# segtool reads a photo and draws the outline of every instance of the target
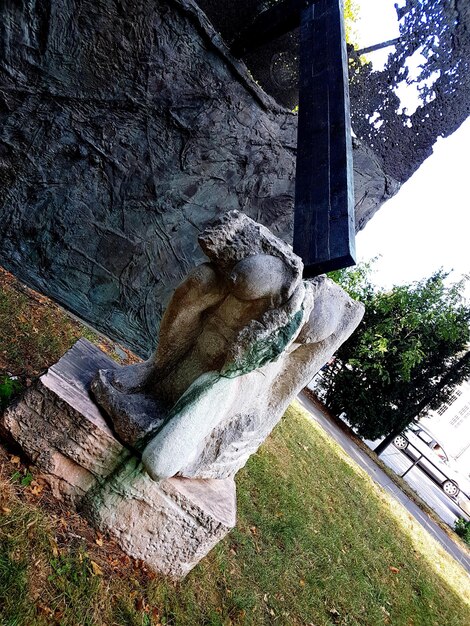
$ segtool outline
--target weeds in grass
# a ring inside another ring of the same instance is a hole
[[[23,388],[21,383],[17,379],[7,375],[3,375],[5,376],[0,376],[0,412],[3,411],[16,395],[18,395]]]

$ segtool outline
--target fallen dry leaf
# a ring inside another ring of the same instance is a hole
[[[53,611],[48,607],[44,605],[39,603],[38,605],[37,603],[37,607],[40,612],[47,615],[52,615],[53,613]]]
[[[136,610],[141,611],[148,613],[150,610],[150,608],[144,598],[140,597],[136,600],[135,606],[136,604]]]
[[[51,537],[50,540],[49,540],[53,555],[56,559],[59,555],[59,552],[57,543]]]
[[[95,561],[91,560],[90,562],[92,569],[94,575],[99,576],[103,576],[103,571],[102,569]]]
[[[7,507],[3,506],[5,507],[1,507],[2,512],[7,514],[11,512],[11,509]]]
[[[41,494],[44,488],[43,485],[37,484],[33,486],[32,486],[30,490],[30,493],[33,495],[37,496]]]
[[[389,569],[392,573],[396,573],[395,574],[399,572],[399,569],[393,566],[390,566]]]
[[[160,613],[158,608],[154,607],[151,610],[151,614],[154,621],[159,622],[160,622]],[[158,626],[158,624],[156,625]]]

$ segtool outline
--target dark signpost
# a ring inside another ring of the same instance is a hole
[[[300,25],[299,114],[298,127],[294,232],[294,250],[304,261],[304,276],[309,277],[355,264],[355,235],[352,154],[349,107],[348,76],[348,61],[345,42],[341,0],[283,0],[260,14],[232,45],[233,52],[240,56]]]

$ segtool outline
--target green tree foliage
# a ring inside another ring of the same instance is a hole
[[[357,39],[358,37],[357,32],[356,25],[359,19],[359,5],[357,0],[345,0],[344,5],[345,34],[347,43],[353,45],[357,45]]]
[[[461,517],[454,523],[454,529],[457,534],[470,546],[470,521],[465,520],[465,519]]]
[[[388,291],[378,290],[369,282],[370,267],[360,265],[352,270],[343,270],[332,275],[352,296],[363,301],[366,307],[364,319],[355,333],[338,351],[335,364],[325,376],[325,403],[336,414],[346,413],[349,421],[361,436],[373,439],[385,436],[389,439],[402,430],[426,408],[436,408],[447,399],[454,386],[470,375],[470,360],[468,354],[470,311],[461,298],[462,283],[446,287],[446,274],[441,270],[422,282],[396,287]]]

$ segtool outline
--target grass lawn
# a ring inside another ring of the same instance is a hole
[[[130,352],[92,331],[88,327],[65,314],[63,310],[48,299],[20,284],[15,278],[0,267],[0,375],[10,374],[24,380],[38,375],[55,362],[81,337],[85,337],[98,345],[111,356],[122,363],[135,362],[136,357]]]
[[[122,554],[112,541],[98,534],[74,513],[54,501],[41,477],[10,451],[0,448],[0,626],[40,626],[53,623],[62,626],[156,626],[161,625],[196,626],[261,625],[310,626],[356,625],[365,626],[465,626],[470,623],[470,583],[466,572],[419,526],[417,522],[381,489],[294,403],[269,439],[238,475],[238,525],[180,584],[162,579]]]

